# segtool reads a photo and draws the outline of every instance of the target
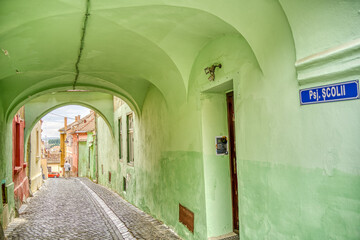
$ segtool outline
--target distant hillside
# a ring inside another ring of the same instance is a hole
[[[56,138],[54,139],[49,139],[48,142],[50,148],[56,146],[60,146],[60,138]]]

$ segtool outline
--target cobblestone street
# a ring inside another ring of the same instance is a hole
[[[113,192],[84,178],[74,178],[67,180],[60,178],[56,179],[49,179],[30,201],[20,209],[20,217],[15,219],[8,227],[4,235],[9,239],[153,239],[180,239],[176,234],[163,224],[130,204]]]

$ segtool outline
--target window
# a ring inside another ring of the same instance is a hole
[[[15,134],[16,138],[15,147],[15,165],[18,167],[20,167],[21,163],[21,157],[20,154],[21,156],[20,140],[21,142],[20,137],[20,130],[21,128],[20,123],[16,123]]]
[[[121,160],[123,156],[122,153],[123,155],[122,146],[122,119],[120,118],[118,119],[119,135],[119,157]]]
[[[7,194],[7,189],[4,182],[3,184],[2,182],[1,186],[2,196],[3,205],[7,204],[8,203]]]
[[[123,191],[126,192],[126,179],[127,178],[123,177]]]
[[[127,114],[127,150],[127,162],[129,163],[133,163],[134,161],[134,140],[133,115],[131,112],[128,116]]]

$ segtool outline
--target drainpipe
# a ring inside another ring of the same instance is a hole
[[[97,115],[95,111],[94,115],[95,121],[95,144],[94,142],[96,151],[95,153],[96,169],[96,183],[98,183],[99,174],[99,170],[98,153],[98,141],[97,124]]]
[[[31,197],[33,196],[31,188],[31,134],[30,134],[27,146],[27,151],[28,167],[28,174],[29,190],[29,196]]]

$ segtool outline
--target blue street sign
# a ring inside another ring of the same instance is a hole
[[[321,103],[328,102],[341,101],[355,99],[359,99],[359,80],[354,80],[352,81],[345,82],[334,84],[328,85],[305,89],[299,90],[300,97],[300,101],[301,105]]]

